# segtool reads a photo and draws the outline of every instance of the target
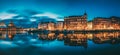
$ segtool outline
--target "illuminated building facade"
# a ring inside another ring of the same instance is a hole
[[[55,30],[55,24],[52,22],[41,22],[40,24],[39,22],[38,29],[47,30]]]
[[[111,29],[119,29],[120,27],[120,19],[115,17],[106,18],[98,17],[94,19],[93,22],[93,28],[94,30],[98,30]]]
[[[63,23],[64,25],[63,21],[58,21],[56,24],[56,30],[58,30],[62,31],[64,26]]]
[[[120,29],[120,18],[118,17],[112,16],[111,18],[110,16],[111,22],[111,27],[114,29]]]
[[[87,26],[86,30],[92,30],[93,28],[93,21],[89,21],[87,22]]]
[[[51,23],[48,23],[48,29],[46,30],[55,30],[55,24],[53,22],[49,22]]]
[[[106,18],[98,17],[94,19],[93,22],[93,29],[96,30],[101,30],[106,29],[110,27],[110,20]]]
[[[85,30],[87,26],[87,14],[85,13],[84,15],[80,16],[73,16],[65,17],[64,20],[64,29],[69,30]]]
[[[38,28],[39,29],[43,29],[41,30],[47,29],[47,23],[39,23]]]

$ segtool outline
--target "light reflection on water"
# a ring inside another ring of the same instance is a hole
[[[7,32],[4,31],[0,32],[0,54],[18,55],[27,55],[25,54],[32,55],[40,55],[38,54],[45,55],[59,55],[57,54],[62,55],[60,54],[64,55],[67,54],[71,55],[75,54],[76,55],[82,54],[83,55],[99,55],[103,54],[107,55],[119,53],[120,49],[120,32],[105,32],[89,33],[70,33],[66,34],[60,33],[56,35],[55,33],[44,34],[42,33],[17,33],[13,31],[11,32]]]

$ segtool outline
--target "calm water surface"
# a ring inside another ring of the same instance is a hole
[[[72,34],[68,33],[69,34],[64,34],[60,33],[60,34],[51,33],[47,34],[37,33],[18,33],[11,31],[13,32],[2,32],[4,31],[0,32],[0,55],[68,55],[66,54],[73,55],[120,55],[120,32],[106,32],[90,33],[76,33]]]

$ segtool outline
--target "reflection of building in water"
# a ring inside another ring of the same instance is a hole
[[[55,33],[51,33],[47,34],[38,34],[38,37],[43,40],[53,40],[57,37],[55,37]]]
[[[0,33],[0,39],[5,39],[6,38],[6,34],[4,33]]]
[[[64,44],[65,42],[65,45],[78,46],[85,46],[83,47],[87,48],[87,36],[84,34],[68,34],[66,38],[65,39]]]
[[[93,29],[97,30],[98,29],[103,29],[101,30],[106,29],[120,29],[120,18],[114,17],[106,18],[98,17],[94,19],[93,22]]]
[[[64,34],[60,33],[57,37],[58,40],[64,40]]]
[[[105,43],[106,42],[113,43],[113,44],[117,42],[120,42],[120,32],[110,32],[112,33],[108,32],[102,32],[94,34],[93,35],[93,41],[96,43]]]
[[[38,29],[47,30],[55,30],[55,24],[52,22],[41,22],[40,24],[39,22]]]
[[[55,33],[49,33],[48,35],[48,39],[55,39]]]
[[[14,37],[15,34],[16,36],[16,31],[8,31],[7,34],[8,34],[8,38],[13,39]]]
[[[85,30],[85,29],[87,26],[87,14],[86,13],[82,16],[73,16],[65,17],[64,22],[64,29],[69,30]]]
[[[86,33],[87,38],[91,40],[93,39],[93,33]]]
[[[15,34],[16,34],[16,31],[9,31],[5,32],[7,31],[4,31],[0,32],[0,39],[7,39],[5,38],[13,39]]]
[[[61,30],[59,31],[63,30],[64,25],[63,27],[63,21],[58,21],[56,24],[56,30]]]

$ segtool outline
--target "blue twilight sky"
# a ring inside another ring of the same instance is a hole
[[[63,20],[62,16],[63,18],[64,16],[77,15],[83,15],[85,11],[87,12],[88,16],[88,20],[92,20],[95,17],[105,17],[116,16],[120,17],[120,0],[0,0],[0,18],[1,20],[8,19],[13,19],[17,18],[18,19],[30,19],[32,21],[37,21],[35,20],[40,18],[38,17],[46,16],[52,19],[55,19],[59,21]]]

